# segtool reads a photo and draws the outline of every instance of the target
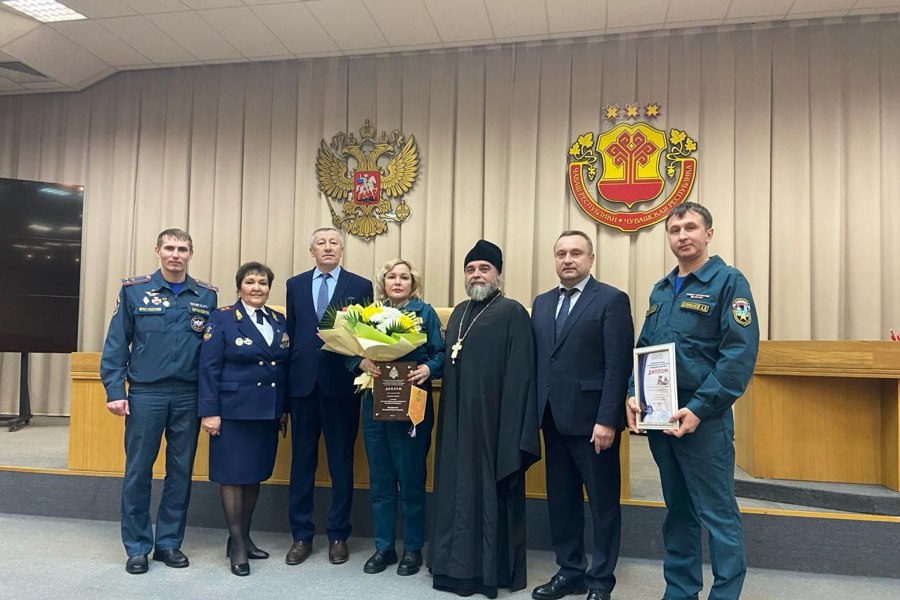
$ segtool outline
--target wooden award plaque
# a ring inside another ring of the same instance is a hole
[[[401,362],[383,362],[376,363],[381,370],[382,375],[374,380],[373,397],[373,419],[384,421],[409,421],[408,415],[410,394],[412,384],[407,379],[410,372],[415,369],[416,365],[415,361],[405,361]]]

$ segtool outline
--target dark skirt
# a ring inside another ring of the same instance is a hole
[[[259,483],[271,477],[273,470],[277,449],[279,424],[279,420],[232,420],[222,419],[219,436],[210,437],[209,452],[209,479],[218,483],[234,485]]]

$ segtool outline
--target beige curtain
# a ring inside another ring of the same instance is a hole
[[[222,304],[234,298],[232,276],[239,262],[254,259],[270,263],[278,277],[271,301],[284,303],[284,279],[311,266],[306,243],[311,229],[331,223],[328,205],[317,189],[314,166],[319,142],[341,131],[356,131],[369,118],[378,128],[416,135],[422,159],[419,181],[408,197],[412,218],[372,242],[346,240],[345,266],[368,276],[386,259],[400,255],[413,261],[424,273],[428,302],[448,306],[464,298],[461,258],[477,239],[484,236],[504,247],[506,293],[525,304],[555,283],[551,244],[563,228],[581,228],[596,237],[596,276],[629,292],[638,327],[646,310],[649,287],[674,265],[661,225],[630,235],[595,224],[571,199],[566,182],[567,149],[579,134],[607,128],[600,111],[607,103],[661,102],[660,128],[682,128],[699,141],[699,175],[692,198],[710,206],[717,229],[711,250],[743,270],[752,283],[764,336],[775,339],[881,339],[890,325],[900,327],[900,201],[900,33],[897,17],[683,32],[397,55],[217,66],[122,73],[77,94],[0,97],[0,176],[86,184],[80,346],[84,351],[100,351],[121,277],[153,271],[155,235],[167,226],[188,228],[197,248],[190,273],[220,285]],[[67,413],[68,359],[64,356],[34,356],[30,378],[35,413]],[[0,410],[12,413],[17,400],[19,355],[0,356]]]

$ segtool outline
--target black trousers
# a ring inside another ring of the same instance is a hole
[[[324,435],[329,473],[331,480],[332,503],[328,514],[327,537],[331,541],[348,539],[351,530],[350,517],[353,493],[353,466],[356,440],[360,418],[360,401],[358,396],[336,398],[323,395],[317,385],[309,396],[291,399],[290,404],[292,431],[292,458],[289,494],[289,518],[294,542],[303,541],[312,541],[315,533],[315,526],[312,520],[316,470],[318,465],[319,435]]]
[[[589,436],[564,435],[557,430],[549,403],[542,422],[546,459],[546,480],[552,544],[556,555],[560,574],[567,577],[583,577],[588,588],[612,591],[615,585],[614,573],[618,558],[621,533],[620,489],[621,475],[619,456],[621,432],[617,432],[613,445],[597,455]],[[592,559],[589,567],[586,558],[584,539],[584,492],[586,488],[592,518],[593,540]]]

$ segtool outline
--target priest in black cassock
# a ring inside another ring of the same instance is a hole
[[[465,286],[470,299],[456,306],[449,320],[446,338],[446,357],[438,419],[433,503],[428,526],[428,567],[433,576],[433,588],[466,596],[477,593],[496,599],[498,588],[523,589],[526,584],[525,470],[540,458],[535,386],[535,353],[529,315],[521,304],[502,295],[499,288],[502,259],[502,250],[490,242],[481,239],[465,257]]]

